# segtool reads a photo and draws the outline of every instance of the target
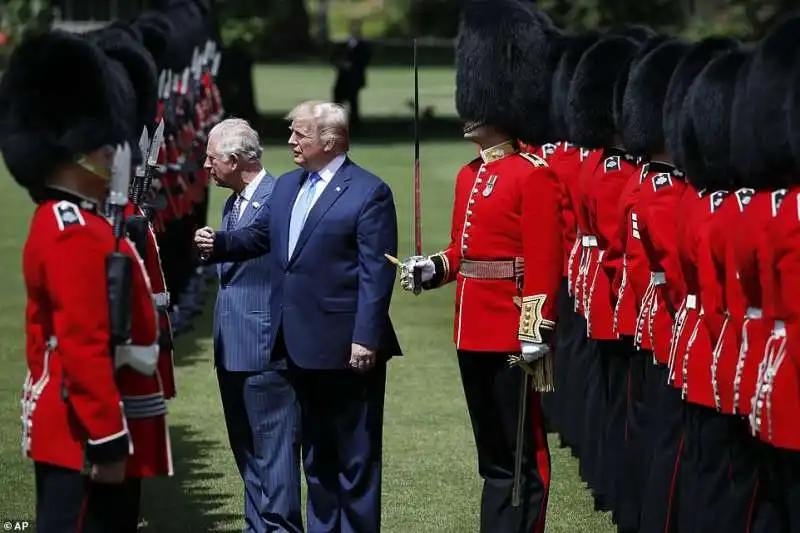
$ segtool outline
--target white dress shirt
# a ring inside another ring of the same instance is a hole
[[[266,171],[262,169],[262,170],[245,188],[240,194],[242,198],[239,210],[239,220],[245,211],[245,210],[250,204],[250,200],[257,189],[262,179],[265,175]]]
[[[315,195],[310,204],[309,210],[314,206],[324,190],[344,163],[347,155],[341,154],[336,157],[324,167],[316,172],[320,175],[320,179],[315,188]],[[298,201],[295,198],[295,203]]]

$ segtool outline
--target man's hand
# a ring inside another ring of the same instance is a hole
[[[122,460],[110,463],[102,464],[91,464],[90,477],[94,482],[108,484],[120,484],[125,480],[126,474],[126,460],[122,458]]]
[[[435,266],[433,262],[430,258],[422,256],[412,256],[402,261],[400,265],[401,287],[405,290],[419,293],[423,288],[415,286],[413,276],[414,268],[422,268],[421,281],[424,283],[431,280],[435,274]]]
[[[550,345],[543,343],[536,343],[524,341],[521,341],[521,355],[523,360],[527,363],[531,363],[547,355],[551,350]]]
[[[356,343],[351,344],[351,358],[349,363],[351,368],[360,373],[364,373],[370,370],[374,367],[376,359],[376,350],[366,347]]]
[[[215,236],[214,230],[211,227],[207,226],[196,230],[194,238],[194,242],[197,249],[202,253],[208,254],[212,253]]]

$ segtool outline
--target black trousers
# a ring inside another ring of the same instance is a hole
[[[524,374],[521,369],[507,365],[507,354],[495,353],[458,351],[459,367],[477,449],[479,474],[484,480],[481,502],[480,533],[543,533],[550,485],[550,455],[542,422],[541,401],[539,395],[531,390],[528,394],[527,416],[525,420],[519,508],[511,506],[517,434],[519,395]]]
[[[621,533],[630,533],[638,530],[642,499],[643,482],[650,457],[650,447],[645,429],[648,422],[648,415],[645,409],[645,383],[647,368],[652,362],[652,352],[634,349],[632,340],[628,339],[631,352],[628,368],[626,387],[623,456],[617,480],[617,513],[616,518],[618,529]]]
[[[118,485],[95,483],[80,472],[44,463],[36,462],[35,467],[36,515],[36,532],[41,533],[136,533],[138,521],[141,492],[141,480],[137,478],[129,479]]]
[[[645,399],[648,424],[644,430],[647,434],[649,448],[651,452],[647,462],[646,473],[642,489],[642,505],[640,517],[639,533],[678,533],[680,467],[684,443],[684,430],[683,426],[684,404],[680,391],[667,383],[668,369],[661,365],[656,365],[651,362],[647,368],[645,386],[647,390]]]
[[[626,423],[629,372],[633,346],[624,340],[610,341],[598,341],[598,351],[605,380],[605,392],[606,402],[605,423],[602,429],[603,455],[598,463],[598,477],[602,484],[602,492],[605,496],[606,503],[613,512],[616,520],[620,506],[620,490],[622,466],[627,459],[625,455]]]
[[[751,530],[754,533],[800,533],[800,452],[792,450],[776,448],[759,442],[759,463],[761,475],[759,496],[754,525]]]
[[[572,310],[572,303],[568,293],[567,279],[563,279],[557,302],[559,317],[556,334],[554,365],[555,385],[555,391],[542,394],[542,402],[548,425],[548,431],[559,433],[561,447],[571,446],[565,430],[565,415],[571,400],[569,392],[569,374],[570,356],[573,344],[574,314]]]
[[[586,323],[584,318],[570,310],[571,315],[570,342],[570,351],[566,381],[566,387],[564,393],[567,397],[564,401],[562,431],[565,441],[569,444],[573,457],[581,457],[584,445],[583,438],[583,429],[584,415],[587,405],[587,379],[590,353],[588,351],[589,340],[586,336]]]

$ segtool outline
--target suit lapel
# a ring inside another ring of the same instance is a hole
[[[220,231],[226,231],[229,217],[231,212],[233,201],[234,196],[232,194],[226,201],[223,210],[223,215],[220,227]],[[222,280],[223,276],[230,267],[232,263],[227,262],[217,263],[217,271],[219,279]]]
[[[309,212],[308,216],[299,236],[290,262],[294,260],[314,230],[325,214],[349,186],[351,162],[347,158],[343,164],[325,188],[323,192]]]
[[[268,175],[264,175],[261,181],[252,196],[246,208],[242,214],[236,226],[237,230],[239,228],[245,227],[253,220],[260,209],[265,202],[272,188],[273,184],[271,179],[269,179]]]

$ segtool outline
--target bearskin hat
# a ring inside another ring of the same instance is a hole
[[[691,47],[687,42],[677,39],[669,39],[653,49],[631,68],[627,85],[623,96],[621,133],[624,145],[631,153],[641,156],[651,156],[664,151],[665,147],[662,112],[670,79],[679,62]]]
[[[599,148],[607,146],[617,131],[613,116],[614,98],[614,86],[621,70],[625,68],[629,59],[637,48],[636,42],[629,38],[617,36],[607,36],[602,38],[586,50],[576,67],[567,96],[566,119],[571,141],[586,148]]]
[[[122,73],[117,69],[118,84],[124,84],[123,74],[127,75],[130,87],[120,88],[124,92],[132,91],[134,96],[126,101],[134,107],[131,109],[132,119],[131,127],[134,132],[141,132],[144,126],[151,128],[156,114],[158,82],[156,67],[152,57],[142,44],[134,40],[127,34],[119,30],[109,28],[93,35],[95,44],[112,60],[119,63],[123,68]]]
[[[631,39],[641,44],[657,36],[656,31],[649,27],[644,25],[625,25],[627,26],[615,27],[608,30],[607,35],[611,36],[612,35],[626,37]]]
[[[734,160],[737,168],[743,173],[759,179],[772,179],[771,176],[783,176],[793,172],[794,164],[787,126],[787,101],[793,73],[800,62],[800,16],[794,16],[773,27],[756,46],[743,91],[738,94],[734,106],[734,135],[732,139]]]
[[[552,84],[550,118],[553,130],[553,140],[562,141],[570,141],[569,130],[566,120],[567,99],[573,75],[584,52],[598,40],[599,34],[595,32],[588,32],[583,34],[572,35],[564,38],[560,56],[554,72]]]
[[[109,63],[102,51],[83,37],[59,30],[53,30],[28,37],[15,49],[0,83],[0,150],[14,179],[37,200],[47,177],[58,166],[107,145],[120,144],[130,139],[128,127],[113,95],[114,80],[109,69]],[[53,83],[59,80],[74,79],[81,83]]]
[[[169,18],[162,13],[157,11],[148,11],[138,18],[133,24],[138,30],[141,35],[141,42],[151,55],[158,69],[162,69],[165,55],[168,49],[170,37],[174,31],[173,25]]]
[[[794,169],[793,176],[800,176],[800,68],[795,70],[795,74],[792,80],[789,96],[787,102],[788,114],[787,112],[788,126],[788,133],[794,161]]]
[[[625,90],[626,90],[632,67],[637,64],[651,51],[668,38],[654,33],[651,36],[641,41],[637,50],[632,56],[629,56],[624,65],[620,68],[614,84],[613,93],[613,114],[614,122],[618,132],[621,134],[624,126],[623,119],[623,105]],[[631,28],[638,28],[638,26],[634,26]]]
[[[684,160],[681,148],[681,113],[685,112],[684,100],[689,88],[696,77],[711,60],[739,46],[739,41],[733,38],[725,37],[709,37],[692,46],[691,50],[686,54],[677,66],[671,77],[667,90],[663,108],[663,122],[664,136],[667,150],[676,166],[684,169]],[[719,141],[725,144],[725,153],[728,153],[729,138],[727,134]]]
[[[682,145],[679,150],[683,155],[683,167],[687,174],[687,178],[696,188],[712,190],[727,189],[733,184],[731,179],[737,177],[731,157],[731,146],[729,141],[732,132],[731,121],[737,79],[744,70],[750,51],[745,48],[737,47],[712,59],[697,76],[686,93],[684,111],[681,115]]]
[[[501,128],[510,135],[524,142],[536,145],[548,142],[549,104],[551,85],[550,61],[551,43],[544,28],[537,17],[534,5],[515,0],[470,0],[463,6],[456,52],[456,88],[455,103],[459,115],[467,124],[466,128],[483,123]]]

